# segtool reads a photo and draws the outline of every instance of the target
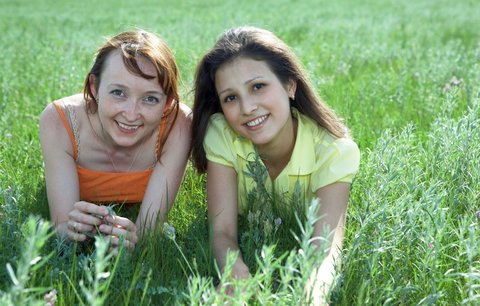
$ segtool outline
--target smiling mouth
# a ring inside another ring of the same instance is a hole
[[[126,130],[130,132],[133,132],[137,130],[141,125],[129,125],[116,121],[117,124],[121,129]]]
[[[268,115],[264,115],[264,116],[259,117],[251,121],[244,123],[249,127],[254,127],[259,125],[265,121],[267,119]]]

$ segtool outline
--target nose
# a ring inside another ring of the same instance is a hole
[[[245,114],[250,114],[257,110],[258,107],[256,102],[254,99],[248,98],[243,98],[240,103],[242,112]]]
[[[135,121],[139,116],[138,103],[133,99],[127,99],[129,100],[125,101],[125,107],[123,113],[124,117],[129,121]]]

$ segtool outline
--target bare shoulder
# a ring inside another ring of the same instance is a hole
[[[56,130],[57,128],[62,126],[62,122],[60,118],[59,114],[56,108],[53,103],[49,103],[44,109],[41,114],[40,119],[39,125],[41,136],[44,132],[49,131]]]
[[[177,120],[181,121],[181,124],[186,125],[184,126],[190,127],[190,126],[192,119],[192,111],[190,107],[185,104],[181,103],[179,103],[179,111]]]
[[[58,103],[63,106],[67,106],[70,105],[74,107],[81,107],[85,105],[85,101],[83,96],[84,95],[80,93],[69,96],[65,97],[64,97],[55,101],[54,102],[54,103]]]
[[[85,105],[85,101],[82,94],[77,94],[73,95],[61,98],[50,103],[45,107],[44,111],[47,114],[52,111],[55,111],[55,108],[53,104],[57,104],[60,108],[60,109],[64,110],[67,106],[71,106],[75,108],[84,107]]]
[[[42,112],[40,119],[40,129],[42,129],[42,126],[47,127],[53,127],[58,125],[58,124],[62,125],[62,123],[58,112],[54,104],[57,104],[61,110],[65,113],[66,106],[71,106],[76,109],[84,108],[85,102],[82,94],[76,94],[71,96],[65,97],[54,101],[48,104]]]
[[[163,148],[163,150],[168,150],[168,148],[176,148],[176,151],[183,147],[185,150],[189,150],[191,139],[191,124],[192,116],[190,107],[182,103],[179,103],[179,110],[175,121],[171,131],[167,139],[166,144]]]
[[[172,133],[175,134],[180,137],[185,137],[185,135],[189,135],[190,133],[190,129],[192,118],[192,112],[190,108],[186,105],[182,103],[179,103],[179,109],[176,121],[172,130]]]
[[[72,107],[76,112],[81,111],[85,111],[85,104],[86,106],[85,100],[83,94],[77,94],[70,96],[57,100],[59,101],[54,101],[54,103],[56,102],[60,104],[62,108],[68,107]]]

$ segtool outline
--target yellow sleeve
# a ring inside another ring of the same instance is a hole
[[[208,160],[216,163],[232,167],[235,167],[236,157],[233,148],[233,134],[223,115],[224,114],[217,113],[211,116],[204,141],[204,147],[206,154]]]
[[[318,145],[316,150],[318,161],[317,159],[315,170],[312,174],[311,182],[312,192],[315,193],[320,188],[335,182],[346,182],[351,183],[355,175],[359,171],[360,156],[360,152],[357,145],[353,140],[346,138],[339,138],[330,143],[323,143]]]

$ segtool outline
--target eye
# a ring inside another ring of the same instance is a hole
[[[224,99],[224,101],[225,103],[230,102],[236,99],[236,96],[234,95],[228,95],[230,96],[226,96]]]
[[[144,98],[144,101],[148,104],[155,104],[159,103],[159,99],[156,97],[152,96],[148,96]]]
[[[262,83],[258,83],[253,85],[253,90],[255,91],[260,89],[264,87],[266,85]]]
[[[124,97],[125,95],[123,91],[119,89],[115,89],[111,91],[110,94],[112,94],[114,96],[120,97]]]

